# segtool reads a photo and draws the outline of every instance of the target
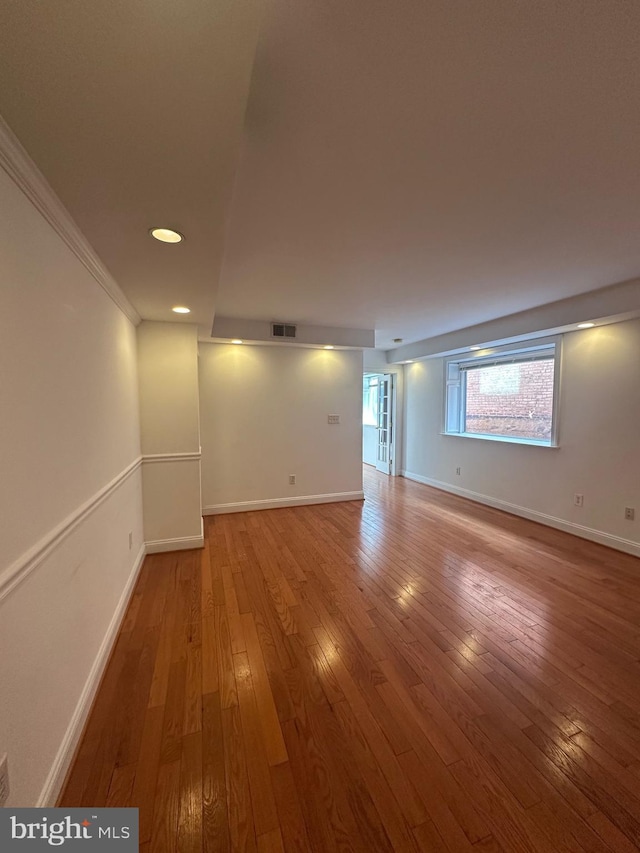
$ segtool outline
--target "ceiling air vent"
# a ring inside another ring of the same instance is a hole
[[[292,324],[276,323],[272,323],[272,337],[283,339],[296,339],[296,326]]]

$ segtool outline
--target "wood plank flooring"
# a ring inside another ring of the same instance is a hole
[[[424,851],[623,852],[640,850],[640,560],[429,488],[365,468],[365,501],[212,517],[206,520],[206,549],[147,557],[61,800],[63,806],[139,806],[142,852],[212,853],[216,851]]]

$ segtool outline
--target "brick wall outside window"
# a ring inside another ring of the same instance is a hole
[[[540,361],[494,365],[467,370],[466,393],[466,432],[502,435],[520,438],[530,438],[549,441],[551,437],[554,375],[554,361],[550,359]]]

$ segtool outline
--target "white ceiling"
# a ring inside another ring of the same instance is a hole
[[[408,342],[488,321],[640,275],[640,4],[635,0],[481,0],[267,0],[258,42],[259,0],[111,1],[101,5],[72,0],[60,4],[12,0],[4,3],[0,43],[0,109],[142,316],[169,320],[171,303],[186,302],[195,310],[190,318],[211,327],[214,312],[223,317],[376,330],[376,345],[389,348],[397,336]],[[188,236],[184,246],[168,247],[153,243],[145,231],[156,223],[176,227]]]

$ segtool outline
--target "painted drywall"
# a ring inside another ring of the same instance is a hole
[[[563,341],[559,419],[559,448],[547,448],[441,435],[443,400],[444,368],[442,359],[432,359],[406,366],[405,383],[405,469],[408,474],[449,488],[469,491],[470,496],[503,502],[505,507],[529,511],[541,521],[561,526],[633,552],[640,539],[640,384],[636,376],[640,359],[640,320],[629,321],[565,334]],[[624,520],[624,506],[636,507],[636,521]],[[573,506],[574,493],[584,494],[584,507]],[[461,468],[461,476],[455,474],[456,466]]]
[[[143,491],[145,540],[152,550],[172,550],[202,546],[202,518],[200,500],[200,452],[197,325],[143,321],[138,328],[138,371],[139,377],[141,442],[143,457]]]
[[[33,806],[60,783],[99,670],[118,609],[135,575],[143,544],[135,329],[68,246],[11,179],[0,169],[1,272],[0,397],[3,402],[0,437],[0,754],[8,751],[11,789],[9,805]]]
[[[362,491],[362,353],[358,351],[327,350],[278,346],[242,346],[200,343],[200,392],[203,508],[206,513],[225,506],[241,504],[237,509],[254,508],[257,501],[284,501],[307,497],[334,495],[352,496]],[[327,421],[328,414],[339,414],[341,423],[331,426]],[[296,485],[289,485],[289,474],[296,474]]]

